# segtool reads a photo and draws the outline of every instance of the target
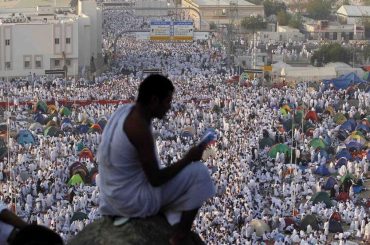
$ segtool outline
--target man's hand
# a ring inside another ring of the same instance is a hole
[[[189,163],[196,161],[199,161],[202,157],[203,153],[206,148],[206,146],[204,145],[196,145],[189,149],[189,150],[185,155],[183,159]]]

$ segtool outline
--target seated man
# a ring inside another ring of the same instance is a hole
[[[170,244],[177,244],[189,234],[193,222],[199,209],[206,200],[216,193],[207,167],[199,161],[205,148],[203,144],[196,145],[189,150],[182,159],[167,167],[161,169],[152,131],[151,121],[155,118],[162,119],[170,109],[174,88],[171,81],[162,75],[149,75],[140,85],[136,103],[120,107],[111,117],[103,132],[102,141],[99,147],[97,156],[99,164],[100,188],[100,211],[102,215],[132,217],[145,217],[155,215],[161,211],[165,214],[170,224],[178,223],[176,231],[170,239]],[[174,220],[170,217],[180,217]]]

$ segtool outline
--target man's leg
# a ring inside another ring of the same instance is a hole
[[[177,226],[174,233],[170,239],[170,244],[173,245],[181,244],[181,243],[189,234],[191,230],[193,222],[195,219],[199,209],[193,209],[195,210],[186,211],[182,212],[182,214],[180,222]]]

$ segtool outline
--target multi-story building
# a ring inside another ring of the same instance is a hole
[[[245,0],[182,0],[182,7],[189,8],[188,12],[191,18],[195,20],[196,27],[199,28],[199,20],[201,17],[201,22],[202,28],[208,28],[210,23],[221,24],[239,24],[242,19],[246,17],[259,15],[265,17],[263,5],[256,5]]]
[[[15,9],[9,9],[7,14],[2,10],[0,21],[0,77],[7,77],[26,76],[31,74],[42,75],[49,70],[66,70],[68,76],[73,76],[77,75],[83,71],[87,71],[90,65],[93,56],[95,61],[100,60],[102,43],[102,14],[100,9],[98,8],[95,0],[80,0],[78,7],[77,14],[65,9],[61,10],[57,9],[53,6],[37,6],[35,10],[30,9],[21,13]]]

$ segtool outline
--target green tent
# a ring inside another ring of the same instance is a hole
[[[61,116],[70,116],[72,113],[70,109],[66,107],[62,107],[59,112]]]
[[[63,135],[63,131],[62,131],[58,128],[55,126],[50,126],[46,128],[45,128],[44,132],[44,136],[52,136],[50,137],[61,135],[59,134]]]
[[[319,138],[314,138],[310,141],[309,146],[315,148],[315,149],[319,148],[324,149],[326,148],[326,145],[323,139]]]
[[[78,185],[82,183],[83,184],[84,182],[82,178],[79,174],[76,174],[72,176],[68,182],[68,186]]]
[[[347,122],[347,119],[343,113],[338,113],[336,114],[335,114],[333,119],[335,123],[339,125],[339,124],[343,124],[346,120]]]
[[[344,182],[354,180],[355,178],[351,173],[347,173],[347,174],[341,177],[340,179],[340,183],[343,184]]]
[[[310,202],[311,200],[313,204],[316,204],[321,202],[325,203],[327,208],[331,207],[332,206],[332,202],[328,193],[323,191],[317,193],[311,197]]]
[[[35,111],[41,111],[42,113],[46,113],[48,112],[48,108],[47,104],[43,101],[38,101],[35,108]]]
[[[306,215],[302,220],[300,225],[300,229],[306,231],[308,225],[309,225],[313,228],[311,229],[317,230],[319,229],[318,222],[318,221],[315,215]]]
[[[264,149],[266,147],[270,147],[274,145],[275,143],[276,142],[269,137],[265,137],[263,138],[259,141],[259,147],[260,149]]]
[[[283,153],[287,156],[290,156],[291,151],[289,147],[287,145],[280,143],[278,144],[274,144],[276,145],[272,146],[268,153],[268,155],[272,158],[276,158],[277,153],[280,152],[278,153]]]

